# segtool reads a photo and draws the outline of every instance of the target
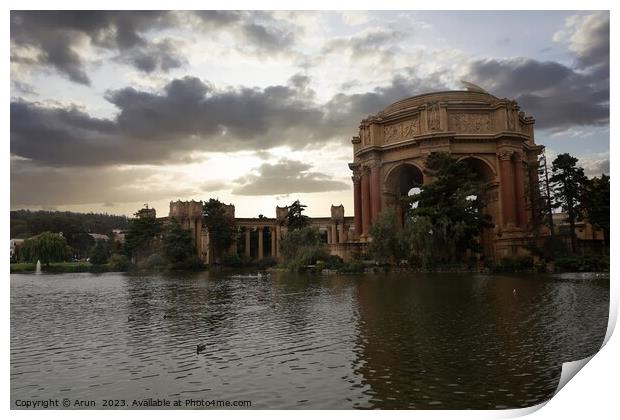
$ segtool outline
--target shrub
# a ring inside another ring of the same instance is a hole
[[[158,254],[152,254],[142,263],[140,264],[140,268],[148,270],[162,270],[166,268],[167,264],[166,260]]]
[[[109,259],[108,263],[110,271],[114,271],[123,272],[128,271],[132,268],[132,264],[126,256],[121,254],[112,254]]]
[[[599,255],[588,254],[581,256],[566,256],[556,259],[556,269],[563,271],[585,272],[600,271],[605,271],[609,269],[609,258],[605,256]]]
[[[203,263],[197,256],[193,256],[171,265],[169,268],[173,270],[199,270],[205,268]]]
[[[329,258],[329,254],[324,244],[322,243],[320,234],[317,229],[310,227],[305,227],[300,229],[289,231],[282,240],[281,245],[281,250],[285,265],[292,270],[300,270],[306,266],[315,264],[319,260],[325,260]]]
[[[520,256],[516,257],[506,257],[502,258],[500,262],[496,264],[491,267],[493,272],[511,273],[532,271],[534,268],[533,258],[530,256]]]
[[[363,262],[359,260],[352,260],[351,262],[345,263],[339,268],[339,272],[346,274],[352,274],[363,273],[365,268]]]
[[[273,257],[269,256],[268,257],[264,257],[263,259],[257,261],[257,264],[258,268],[263,270],[273,266],[277,265],[278,261]]]
[[[244,266],[244,262],[241,256],[237,255],[239,254],[226,254],[222,256],[220,261],[223,266],[228,267],[236,268],[240,268]]]

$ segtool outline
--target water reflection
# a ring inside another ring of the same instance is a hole
[[[461,275],[383,275],[315,277],[278,272],[270,278],[235,279],[224,273],[202,273],[191,275],[157,276],[126,276],[118,274],[11,275],[11,399],[62,398],[183,398],[252,400],[253,408],[497,408],[529,406],[549,398],[557,385],[562,362],[586,357],[600,348],[606,330],[609,296],[609,279],[594,276],[500,277]],[[206,349],[197,355],[196,344],[204,344]]]

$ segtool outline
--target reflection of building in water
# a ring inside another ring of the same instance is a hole
[[[434,152],[446,152],[469,165],[485,184],[485,212],[491,216],[495,228],[486,228],[481,235],[484,255],[488,260],[527,253],[526,245],[533,239],[533,217],[538,187],[537,162],[543,148],[534,141],[534,118],[525,115],[514,100],[501,99],[470,85],[469,90],[428,93],[402,100],[393,104],[361,121],[358,134],[352,138],[353,161],[348,165],[352,172],[354,199],[353,217],[345,217],[343,205],[331,206],[331,217],[311,218],[309,222],[323,233],[331,253],[347,259],[353,254],[365,249],[370,239],[370,228],[383,208],[396,208],[402,224],[405,205],[401,199],[413,188],[432,182],[432,178],[426,173],[424,163],[427,156]],[[233,204],[226,207],[238,233],[240,243],[229,250],[260,259],[266,256],[279,257],[279,242],[286,231],[286,208],[276,208],[275,218],[235,218]],[[177,219],[192,232],[198,256],[207,263],[217,260],[218,254],[214,250],[201,218],[202,203],[193,201],[170,202],[170,216]]]
[[[513,408],[535,405],[551,397],[558,383],[563,362],[588,356],[598,349],[605,334],[605,317],[607,305],[592,307],[592,302],[606,302],[606,289],[593,287],[587,282],[576,286],[568,282],[552,282],[508,276],[491,279],[485,276],[402,274],[373,279],[366,278],[358,282],[358,327],[359,335],[355,349],[355,372],[368,388],[366,405],[376,408],[466,409]],[[584,287],[576,292],[575,287]]]

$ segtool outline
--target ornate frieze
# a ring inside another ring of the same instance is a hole
[[[384,132],[383,135],[385,143],[411,138],[419,134],[419,120],[417,116],[412,119],[393,124],[387,125],[383,127]]]
[[[449,125],[450,129],[457,132],[472,133],[487,133],[492,131],[490,114],[486,113],[449,113]]]

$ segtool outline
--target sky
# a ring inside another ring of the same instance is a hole
[[[329,216],[330,205],[344,204],[346,216],[353,215],[352,181],[347,164],[353,160],[351,142],[361,119],[396,101],[422,93],[462,88],[461,80],[471,81],[498,97],[514,98],[526,113],[535,117],[535,141],[546,146],[548,159],[561,152],[575,155],[590,177],[609,172],[609,12],[578,11],[458,11],[289,12],[283,11],[81,11],[12,11],[11,16],[11,102],[10,106],[11,208],[63,210],[131,215],[146,204],[167,216],[170,200],[215,199],[235,205],[237,217],[275,216],[275,208],[300,199],[310,216]]]

